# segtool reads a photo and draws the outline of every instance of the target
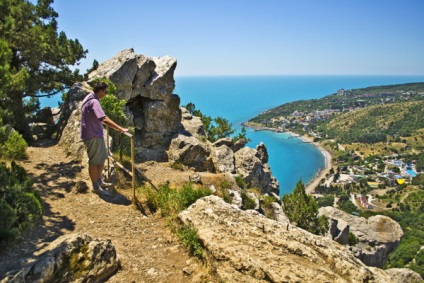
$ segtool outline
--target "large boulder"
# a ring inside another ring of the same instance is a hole
[[[366,218],[354,216],[339,210],[333,207],[328,206],[319,209],[319,215],[325,215],[332,220],[345,222],[349,224],[349,231],[355,235],[359,240],[359,242],[352,250],[357,258],[358,258],[366,264],[372,266],[382,267],[386,261],[390,252],[391,252],[398,246],[403,235],[403,232],[400,226],[397,222],[386,216],[379,215],[373,216],[367,219]]]
[[[210,161],[209,160],[210,151],[207,145],[199,140],[192,136],[188,136],[180,134],[173,139],[169,148],[168,155],[169,159],[175,162],[178,162],[182,164],[192,168],[196,171],[203,172],[208,170]]]
[[[217,173],[235,173],[235,168],[234,155],[232,150],[227,146],[223,144],[218,147],[213,146],[211,152],[211,154],[212,160],[214,164],[214,168],[216,169]]]
[[[47,248],[46,252],[40,255],[36,261],[17,273],[12,275],[10,274],[0,282],[63,282],[101,282],[115,272],[119,266],[115,248],[109,240],[106,241],[93,238],[87,235],[71,234],[59,238],[50,244]]]
[[[249,186],[253,187],[260,188],[263,194],[272,192],[273,193],[279,194],[279,186],[278,182],[272,174],[268,163],[262,163],[267,155],[252,148],[244,147],[236,152],[234,155],[235,159],[236,174],[241,175],[245,182],[246,181]]]
[[[327,238],[315,235],[286,223],[274,221],[263,216],[254,211],[243,211],[215,196],[209,196],[199,200],[187,209],[179,214],[179,219],[186,225],[192,226],[197,232],[200,241],[204,246],[212,271],[220,282],[389,282],[393,282],[389,276],[382,270],[365,265],[351,254],[347,248]]]
[[[92,80],[99,77],[104,77],[110,79],[117,87],[117,97],[126,101],[128,107],[129,115],[135,128],[135,142],[142,152],[138,157],[142,160],[148,158],[166,157],[165,151],[168,149],[172,138],[180,129],[181,125],[181,111],[179,107],[180,101],[179,96],[172,93],[175,86],[174,73],[177,63],[175,58],[168,56],[151,58],[143,55],[136,55],[133,49],[127,49],[120,52],[114,57],[99,65],[98,69],[89,74],[89,79]],[[142,153],[147,151],[149,154]]]
[[[206,135],[203,124],[200,117],[195,116],[191,115],[187,109],[180,107],[182,114],[182,121],[181,119],[182,128],[179,132],[185,133],[189,135],[191,135],[199,139],[206,137]]]
[[[423,278],[416,272],[412,270],[405,268],[389,268],[391,269],[386,269],[385,272],[391,277],[394,282],[405,283],[409,283],[422,282]]]

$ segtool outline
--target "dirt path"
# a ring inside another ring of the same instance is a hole
[[[27,148],[28,160],[20,162],[34,180],[34,186],[41,194],[44,204],[44,216],[38,225],[24,236],[21,242],[0,252],[0,280],[9,271],[19,269],[29,262],[33,261],[35,256],[41,253],[48,243],[62,235],[72,233],[86,233],[95,238],[110,239],[115,247],[121,262],[122,268],[107,282],[202,282],[209,279],[205,268],[197,258],[191,258],[166,226],[164,220],[154,216],[145,216],[131,205],[129,190],[120,190],[112,198],[101,197],[90,192],[85,194],[76,194],[71,191],[78,180],[82,180],[89,184],[87,170],[79,163],[66,157],[57,145],[50,142]]]

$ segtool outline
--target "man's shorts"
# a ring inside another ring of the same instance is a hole
[[[92,165],[104,165],[105,160],[108,158],[107,150],[106,149],[105,142],[103,138],[94,138],[89,140],[83,141],[86,146],[89,159],[89,164]]]

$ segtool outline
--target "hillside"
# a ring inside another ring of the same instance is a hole
[[[343,142],[375,142],[384,140],[384,136],[395,135],[409,136],[417,130],[423,127],[422,120],[422,102],[424,98],[424,83],[410,83],[404,84],[372,87],[350,90],[341,90],[337,93],[318,99],[297,101],[284,104],[269,110],[249,120],[245,125],[255,127],[267,127],[283,131],[288,130],[302,134],[306,132],[311,132],[317,136],[336,138]]]
[[[361,142],[366,143],[372,143],[387,140],[387,136],[392,136],[394,137],[398,135],[404,137],[413,135],[418,130],[424,128],[424,101],[410,101],[406,102],[378,105],[372,106],[355,111],[344,113],[328,121],[328,123],[324,123],[321,129],[329,138],[333,138],[343,143]]]

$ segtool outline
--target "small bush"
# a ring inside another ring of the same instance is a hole
[[[354,246],[359,243],[359,239],[351,232],[349,232],[348,241],[349,246]]]
[[[182,244],[188,248],[190,252],[190,255],[199,257],[201,260],[203,257],[203,251],[202,246],[199,240],[197,232],[194,228],[186,226],[187,227],[181,227],[177,229],[177,235]]]
[[[177,161],[175,162],[173,162],[171,166],[172,169],[179,171],[184,171],[184,166],[181,162]]]
[[[27,143],[20,134],[16,131],[12,130],[9,134],[5,126],[0,129],[0,158],[3,158],[11,160],[16,159],[22,159],[26,157],[26,153]]]
[[[32,187],[32,181],[28,178],[24,169],[12,162],[10,168],[3,163],[0,164],[0,245],[18,239],[21,233],[35,222],[42,214],[42,209],[41,200],[37,191],[34,191]]]
[[[191,183],[185,185],[181,188],[177,189],[171,189],[168,183],[160,186],[159,190],[149,189],[147,192],[147,202],[149,206],[155,210],[160,209],[161,215],[165,217],[175,218],[177,214],[188,207],[192,204],[198,199],[211,194],[210,189],[201,188],[195,189]]]
[[[235,180],[237,184],[240,188],[245,189],[247,185],[246,183],[241,176],[237,176],[236,175]]]
[[[265,195],[261,200],[260,204],[261,206],[261,208],[267,218],[274,219],[274,217],[272,209],[272,205],[275,201],[276,203],[276,199],[272,196]]]
[[[249,196],[246,192],[242,190],[241,193],[241,195],[243,207],[244,210],[253,209],[255,209],[256,205],[255,200]]]

